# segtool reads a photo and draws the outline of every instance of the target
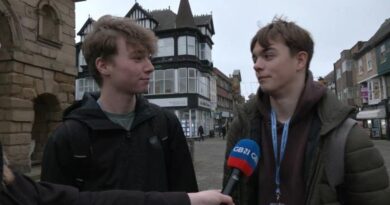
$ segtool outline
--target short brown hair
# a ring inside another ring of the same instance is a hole
[[[100,57],[109,61],[113,55],[117,54],[117,39],[122,36],[129,45],[139,48],[145,49],[150,54],[155,54],[157,38],[152,31],[138,25],[131,19],[124,17],[116,17],[109,15],[105,15],[98,19],[93,25],[93,29],[87,36],[83,44],[82,50],[89,70],[92,76],[100,87],[102,84],[102,79],[100,74],[96,67],[95,63],[96,59]]]
[[[304,51],[308,53],[308,59],[306,67],[306,73],[309,68],[310,62],[312,58],[314,50],[314,43],[311,37],[309,32],[296,24],[294,22],[290,22],[282,19],[283,18],[275,17],[273,21],[264,27],[260,29],[252,39],[250,47],[252,53],[256,43],[259,43],[262,47],[267,48],[270,46],[270,40],[276,41],[277,40],[283,40],[286,45],[289,49],[291,55],[294,55],[301,51]]]

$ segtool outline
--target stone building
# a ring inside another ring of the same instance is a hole
[[[0,51],[0,140],[13,168],[20,171],[27,172],[31,169],[31,163],[40,163],[43,149],[49,134],[61,119],[62,111],[74,101],[74,81],[77,70],[75,66],[75,2],[80,0],[0,0],[0,42],[1,46]]]

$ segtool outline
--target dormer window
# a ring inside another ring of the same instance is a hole
[[[39,20],[38,25],[38,40],[42,41],[46,43],[54,46],[59,47],[61,46],[61,29],[60,22],[61,22],[57,12],[56,11],[52,5],[49,4],[52,2],[46,1],[41,1],[38,12],[38,16]]]

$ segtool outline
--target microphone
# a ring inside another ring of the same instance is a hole
[[[227,166],[233,169],[226,185],[222,190],[222,194],[230,195],[238,181],[239,181],[242,173],[247,177],[251,175],[256,167],[259,159],[260,149],[258,145],[254,140],[248,139],[242,139],[235,145],[230,154],[227,161]]]

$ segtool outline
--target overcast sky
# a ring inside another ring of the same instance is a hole
[[[367,41],[378,29],[385,19],[390,18],[390,0],[274,0],[270,1],[254,0],[243,0],[239,1],[227,0],[189,0],[193,15],[212,14],[216,33],[213,38],[214,44],[212,53],[214,66],[221,70],[228,75],[236,69],[241,69],[242,81],[241,86],[243,95],[247,96],[257,90],[258,84],[254,74],[249,47],[250,40],[260,26],[266,25],[276,16],[283,16],[305,28],[311,33],[315,43],[315,49],[311,67],[315,78],[328,74],[333,68],[333,64],[340,56],[341,50],[351,48],[358,40]],[[104,14],[123,16],[134,6],[135,0],[88,0],[83,2],[76,3],[76,31],[77,33],[89,16],[96,20]],[[139,0],[137,1],[145,10],[165,9],[170,8],[173,12],[177,13],[180,0]]]

